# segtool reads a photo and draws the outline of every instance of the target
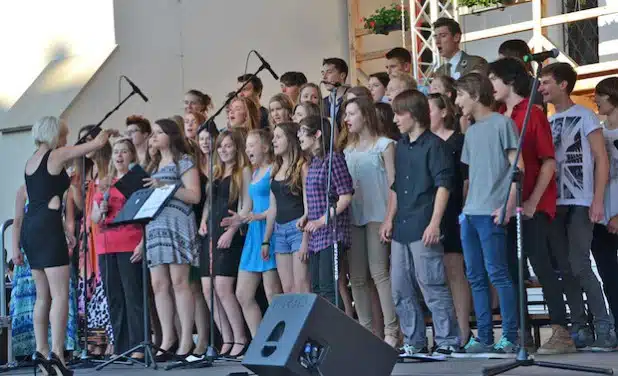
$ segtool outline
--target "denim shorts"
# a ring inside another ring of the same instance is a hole
[[[303,234],[297,229],[296,224],[299,219],[295,219],[284,224],[275,223],[273,235],[274,239],[274,249],[275,253],[280,253],[284,254],[296,252],[300,249],[302,241]]]

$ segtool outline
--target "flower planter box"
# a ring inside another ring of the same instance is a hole
[[[397,23],[399,24],[386,25],[382,27],[378,27],[376,28],[374,33],[376,34],[387,35],[394,31],[401,31],[402,27],[401,23]]]
[[[466,6],[462,6],[458,7],[458,14],[461,16],[474,14],[478,14],[489,11],[494,10],[504,10],[506,7],[526,3],[533,1],[531,0],[504,0],[496,4],[487,6],[482,5]]]

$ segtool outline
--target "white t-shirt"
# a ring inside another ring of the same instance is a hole
[[[604,127],[603,132],[609,159],[610,173],[610,179],[605,191],[604,203],[605,209],[605,216],[603,222],[605,225],[614,216],[618,215],[618,129],[610,130]]]
[[[587,136],[594,131],[601,128],[600,123],[594,112],[580,105],[573,105],[568,110],[552,115],[549,119],[551,125],[553,140],[555,148],[557,167],[556,179],[558,188],[557,205],[582,206],[589,207],[592,202],[594,190],[594,160]]]

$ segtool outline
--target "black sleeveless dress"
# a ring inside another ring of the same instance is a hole
[[[68,265],[69,261],[68,248],[64,230],[62,214],[62,204],[56,209],[51,209],[47,206],[54,197],[58,197],[61,204],[65,191],[70,187],[70,178],[64,170],[59,175],[50,175],[47,166],[51,149],[43,157],[38,167],[32,175],[25,174],[26,189],[29,200],[28,210],[25,214],[21,231],[21,239],[23,248],[32,269],[40,269]]]
[[[213,217],[214,229],[209,228],[208,236],[204,237],[202,251],[200,257],[200,268],[202,277],[207,277],[211,275],[211,267],[215,276],[237,277],[245,235],[241,227],[235,234],[232,240],[229,248],[225,249],[216,248],[217,242],[226,229],[220,226],[222,219],[230,216],[227,210],[238,211],[238,199],[229,204],[229,197],[231,178],[229,176],[219,180],[214,181],[213,190],[213,207],[210,213]],[[211,266],[210,248],[210,236],[213,236],[213,243],[215,248],[213,254],[213,263]]]

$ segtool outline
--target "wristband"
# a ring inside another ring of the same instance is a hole
[[[264,241],[266,242],[262,242],[262,246],[266,246],[265,245],[269,246],[270,244],[270,242],[268,241]]]

